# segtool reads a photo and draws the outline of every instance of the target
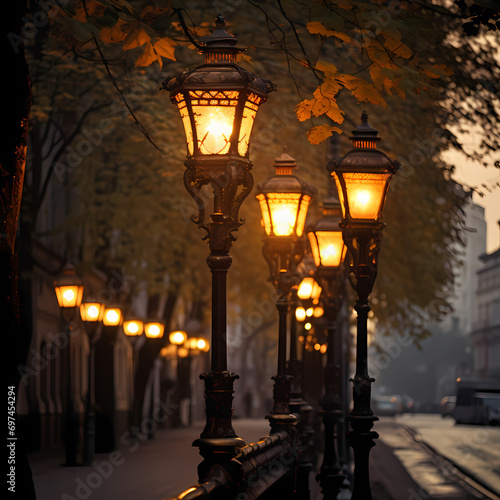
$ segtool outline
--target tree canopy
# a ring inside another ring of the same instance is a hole
[[[250,1],[215,4],[228,18],[228,28],[247,49],[239,63],[278,84],[278,91],[259,111],[250,149],[257,183],[272,175],[272,163],[285,143],[301,168],[297,174],[327,192],[328,178],[325,169],[325,139],[338,134],[341,153],[350,148],[345,135],[358,124],[362,109],[368,111],[370,123],[380,131],[382,149],[400,160],[403,168],[390,187],[379,275],[372,299],[376,316],[387,331],[411,332],[417,342],[428,334],[427,322],[438,319],[449,310],[454,278],[460,256],[455,247],[463,240],[462,208],[465,194],[452,179],[453,166],[443,162],[440,153],[450,148],[464,151],[460,131],[474,128],[481,131],[481,142],[465,153],[479,163],[487,163],[488,153],[499,148],[499,119],[498,18],[485,19],[490,2],[448,3],[337,0],[332,2]],[[188,9],[175,2],[158,4],[145,0],[73,0],[61,4],[33,4],[32,25],[41,10],[47,20],[28,41],[27,56],[33,83],[33,109],[30,134],[32,148],[27,198],[36,212],[53,183],[74,194],[71,213],[60,221],[59,229],[74,235],[75,226],[82,228],[78,241],[82,264],[123,268],[153,295],[173,286],[188,296],[206,291],[207,277],[203,246],[189,218],[195,207],[183,188],[181,178],[185,144],[177,111],[159,90],[162,79],[200,62],[193,40],[209,33],[214,15],[213,5],[202,1],[190,2]],[[241,206],[246,222],[233,249],[234,262],[229,281],[239,317],[253,314],[256,297],[263,295],[267,271],[263,258],[259,264],[262,231],[257,203],[250,198]],[[319,216],[318,202],[310,217]]]

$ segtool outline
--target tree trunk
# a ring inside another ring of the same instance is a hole
[[[19,302],[17,287],[17,277],[18,263],[15,251],[15,241],[25,168],[28,122],[31,103],[31,86],[22,43],[22,19],[26,11],[26,2],[14,2],[10,7],[11,15],[6,18],[6,34],[2,38],[2,52],[6,69],[4,81],[7,87],[2,94],[3,138],[0,150],[0,165],[1,181],[0,198],[1,204],[0,233],[0,280],[2,288],[0,295],[3,338],[9,339],[10,344],[9,349],[8,386],[12,386],[16,396],[20,377],[17,367],[25,363],[31,339],[31,332],[22,332],[20,328]],[[30,468],[23,449],[22,439],[17,439],[16,444],[15,484],[14,489],[16,497],[28,500],[36,498]],[[19,438],[14,427],[12,437]]]

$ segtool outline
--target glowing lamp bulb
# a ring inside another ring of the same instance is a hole
[[[109,323],[115,323],[118,321],[119,317],[116,311],[114,310],[110,310],[106,312],[106,318]]]
[[[99,309],[95,306],[89,306],[87,312],[88,317],[94,319],[98,317],[99,315]]]
[[[74,299],[75,295],[74,291],[70,289],[69,289],[65,291],[64,290],[63,296],[66,301],[71,301]]]
[[[276,236],[287,236],[292,234],[295,221],[295,216],[289,209],[283,208],[273,213],[274,232]]]
[[[362,191],[358,191],[356,195],[356,200],[359,204],[364,205],[366,205],[370,200],[370,194],[368,191],[360,190]]]
[[[199,339],[196,345],[199,350],[203,350],[206,346],[206,341],[202,339]]]

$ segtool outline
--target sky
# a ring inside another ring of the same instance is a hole
[[[456,171],[454,177],[456,181],[466,186],[481,188],[481,184],[484,183],[491,188],[491,192],[483,188],[484,197],[474,192],[473,201],[477,204],[485,208],[485,218],[487,225],[487,240],[486,245],[487,253],[491,253],[499,248],[500,244],[500,229],[497,222],[500,220],[500,169],[493,166],[495,161],[500,160],[500,158],[487,160],[490,166],[484,167],[476,162],[469,160],[463,155],[458,153],[448,152],[443,155],[448,161],[456,166]],[[496,189],[493,187],[497,184]]]

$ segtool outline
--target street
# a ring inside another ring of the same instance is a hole
[[[432,498],[460,500],[479,498],[499,498],[486,491],[482,494],[433,460],[436,455],[424,450],[419,441],[434,448],[438,455],[442,455],[457,465],[465,473],[491,490],[500,491],[500,428],[469,426],[455,426],[451,419],[443,419],[438,415],[403,415],[395,418],[383,417],[374,426],[380,437],[371,453],[371,480],[374,498],[380,500],[420,500]],[[38,500],[72,500],[76,499],[105,500],[116,498],[123,500],[157,500],[178,494],[196,482],[196,468],[201,459],[196,448],[190,445],[202,430],[202,424],[187,428],[159,430],[153,440],[135,441],[109,454],[99,454],[93,467],[60,467],[63,457],[60,452],[51,456],[34,453],[29,455]],[[247,443],[254,442],[269,432],[268,420],[235,419],[234,426],[237,432]],[[311,500],[319,499],[318,490],[311,475]]]

